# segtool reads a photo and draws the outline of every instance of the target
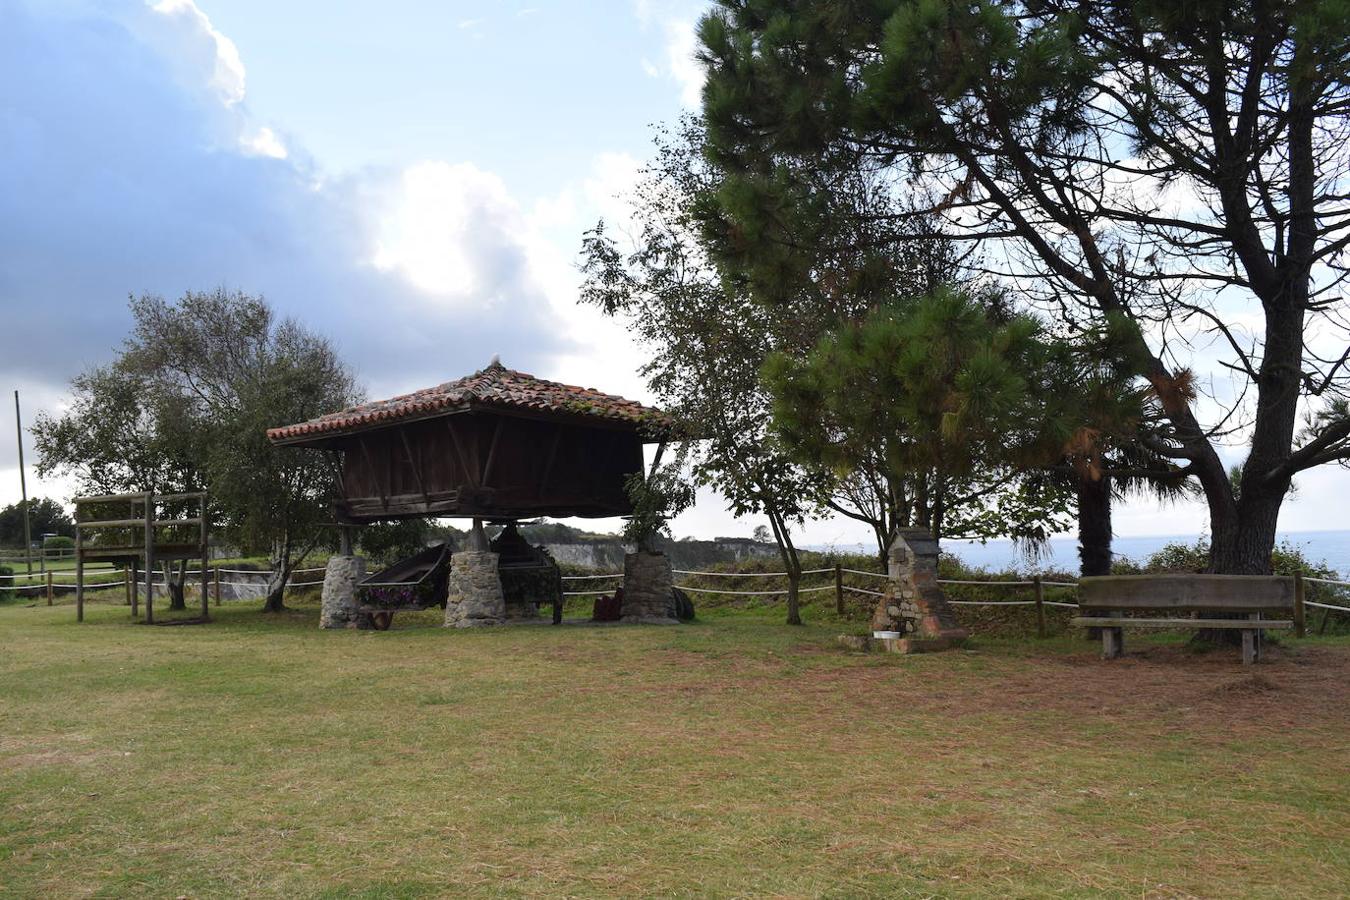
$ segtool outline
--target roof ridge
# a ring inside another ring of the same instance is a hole
[[[662,412],[616,394],[540,378],[506,367],[495,356],[487,367],[461,378],[387,399],[368,402],[302,422],[267,430],[269,437],[276,440],[384,426],[412,416],[432,414],[466,403],[546,412],[569,413],[637,424],[652,420],[669,421]]]

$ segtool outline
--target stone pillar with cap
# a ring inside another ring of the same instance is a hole
[[[669,558],[664,553],[639,548],[636,552],[627,554],[625,558],[622,602],[620,612],[622,622],[646,624],[679,624],[674,615],[673,571]]]
[[[498,569],[499,554],[490,551],[489,544],[480,519],[474,519],[467,549],[452,554],[449,574],[445,626],[462,628],[503,624],[506,617],[506,606]]]
[[[330,557],[326,567],[321,596],[320,628],[333,629],[360,627],[364,622],[357,609],[357,587],[366,575],[366,559],[352,553],[349,542],[344,542],[344,552]]]
[[[874,631],[898,631],[905,635],[887,647],[901,653],[945,649],[960,644],[969,634],[957,624],[954,614],[937,579],[938,543],[925,528],[902,528],[897,530],[888,551],[888,585],[884,596],[876,606],[871,624]]]

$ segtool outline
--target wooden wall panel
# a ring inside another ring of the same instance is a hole
[[[631,512],[624,487],[625,476],[642,468],[642,444],[636,432],[485,413],[465,413],[390,427],[350,437],[343,445],[345,498],[338,515],[352,521],[432,515],[522,518],[543,515],[609,516]]]

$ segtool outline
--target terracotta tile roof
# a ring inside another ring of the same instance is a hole
[[[391,399],[367,403],[301,423],[269,429],[267,435],[272,442],[287,442],[345,432],[361,431],[390,424],[406,418],[420,418],[467,405],[482,408],[496,407],[541,412],[550,412],[654,426],[658,430],[669,427],[669,417],[661,411],[624,398],[590,389],[539,379],[531,375],[506,368],[495,360],[488,367],[469,376]]]

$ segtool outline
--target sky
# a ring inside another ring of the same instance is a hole
[[[0,504],[19,499],[11,391],[21,391],[26,424],[40,411],[59,412],[71,376],[110,359],[128,327],[127,296],[225,287],[263,295],[281,312],[332,338],[373,398],[428,386],[480,369],[496,354],[511,368],[649,401],[637,369],[643,357],[622,326],[577,303],[581,235],[599,219],[626,222],[624,198],[651,152],[653,127],[697,106],[702,73],[694,58],[694,27],[705,3],[654,0],[450,2],[298,0],[0,0],[0,286],[0,387],[6,388],[0,440]],[[1341,468],[1305,473],[1280,522],[1286,532],[1341,528],[1350,475]],[[1204,507],[1133,501],[1116,511],[1119,535],[1179,534],[1204,529]],[[673,524],[677,536],[749,535],[759,521],[734,519],[714,495],[701,492],[697,506]],[[866,529],[844,519],[807,524],[803,544],[870,542]],[[29,495],[70,497],[65,481],[37,479],[27,443]]]

